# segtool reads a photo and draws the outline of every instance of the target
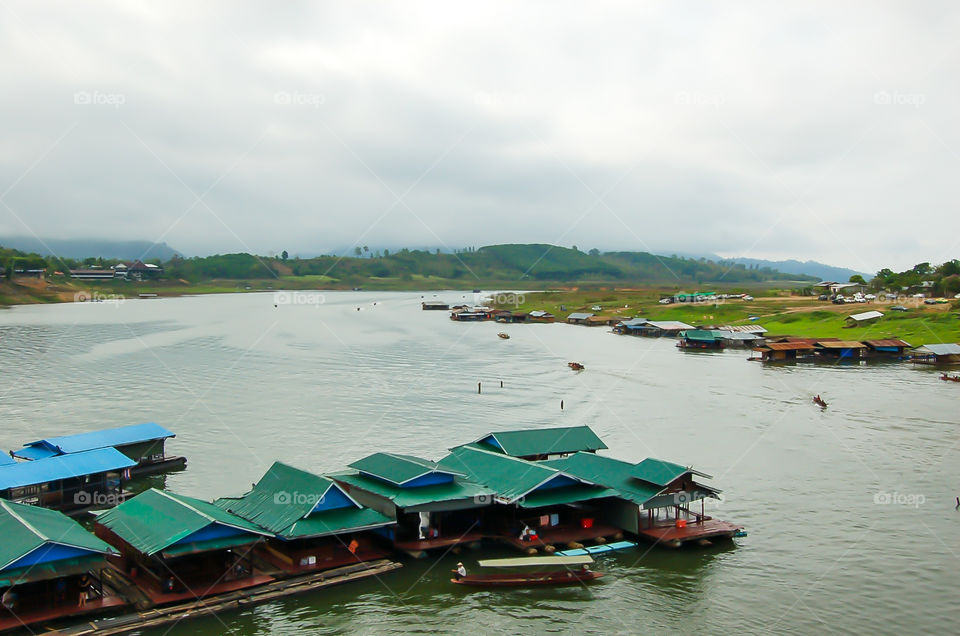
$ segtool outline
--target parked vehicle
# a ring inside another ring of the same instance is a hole
[[[818,298],[818,300],[823,301],[829,300],[829,296],[826,294],[821,294]]]
[[[900,305],[895,305],[890,308],[891,311],[895,311],[904,312],[908,311],[908,308],[904,306]]]

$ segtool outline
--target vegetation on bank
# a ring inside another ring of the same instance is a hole
[[[538,309],[552,313],[562,322],[572,312],[586,312],[606,317],[624,319],[640,317],[652,320],[677,320],[696,326],[713,326],[759,324],[768,329],[768,335],[789,335],[801,337],[832,337],[851,340],[899,338],[916,345],[938,342],[960,342],[960,301],[929,306],[916,299],[902,301],[908,311],[891,311],[894,302],[881,302],[835,305],[829,302],[780,290],[752,291],[754,300],[725,299],[714,302],[659,304],[665,289],[650,288],[642,290],[600,289],[520,293],[516,295],[502,294],[497,297],[499,308],[527,312]],[[847,327],[845,319],[849,315],[876,309],[885,314],[879,321],[857,327]]]

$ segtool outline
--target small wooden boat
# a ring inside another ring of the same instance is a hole
[[[603,573],[590,570],[586,566],[594,561],[591,556],[548,556],[546,557],[534,557],[486,560],[477,562],[480,567],[534,567],[535,571],[497,574],[470,574],[452,579],[451,582],[461,585],[484,587],[522,587],[546,585],[569,585],[582,583],[602,577]]]
[[[499,332],[497,335],[499,338],[504,339],[508,339],[510,338],[509,334],[503,332]]]
[[[576,362],[568,362],[568,367],[576,371],[584,370],[584,365],[580,363]]]
[[[827,408],[827,403],[818,395],[813,398],[813,402],[823,408]]]
[[[941,380],[947,381],[960,382],[960,376],[951,376],[946,373],[943,373],[940,377]]]

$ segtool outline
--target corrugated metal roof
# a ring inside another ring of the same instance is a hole
[[[135,466],[135,462],[114,448],[104,448],[90,451],[57,456],[10,465],[0,466],[0,490],[44,483],[52,481],[118,470]]]
[[[99,515],[96,522],[109,529],[137,550],[149,556],[160,552],[176,543],[213,524],[218,524],[256,535],[265,535],[269,534],[247,520],[227,512],[210,503],[197,499],[154,489],[150,489]]]
[[[360,506],[337,484],[331,480],[287,465],[276,461],[249,493],[240,498],[222,498],[213,503],[218,507],[244,518],[273,533],[289,539],[320,536],[348,530],[359,530],[391,524],[392,520],[375,511]],[[333,488],[354,504],[345,507],[314,512],[314,508],[328,496]]]
[[[726,332],[711,330],[692,329],[681,333],[682,337],[688,340],[711,342],[719,340],[723,338]]]
[[[571,319],[580,320],[584,320],[595,315],[591,313],[574,312],[568,315],[568,320]]]
[[[884,314],[881,312],[873,310],[848,316],[848,318],[858,322],[861,321],[874,319],[882,317]]]
[[[960,355],[960,344],[952,343],[936,343],[934,344],[929,344],[919,347],[914,351],[931,353],[935,355]]]
[[[440,469],[437,463],[413,456],[383,452],[370,455],[347,466],[390,482],[397,485],[401,485],[428,474],[436,472],[451,474],[458,474],[449,470]]]
[[[307,516],[326,495],[330,488],[340,489],[330,480],[276,461],[247,494],[239,498],[224,498],[213,502],[217,507],[244,518],[274,533],[278,533],[292,525],[296,521]]]
[[[904,341],[897,339],[879,339],[877,340],[867,340],[863,342],[870,347],[910,347],[911,345]]]
[[[648,323],[648,320],[644,318],[634,318],[629,320],[621,321],[620,325],[621,324],[626,327],[634,327],[643,325]]]
[[[66,436],[48,438],[28,443],[27,447],[44,447],[50,450],[65,454],[74,453],[103,448],[120,446],[174,437],[174,433],[154,423],[145,423],[110,429]]]
[[[116,550],[83,528],[79,523],[59,512],[33,506],[0,500],[0,536],[4,537],[0,544],[0,570],[4,570],[25,556],[45,546],[54,544],[71,547],[94,554],[117,554]]]
[[[453,470],[461,470],[472,480],[492,489],[501,498],[511,503],[525,496],[554,479],[565,475],[558,470],[541,463],[524,460],[493,451],[488,451],[472,445],[453,448],[450,454],[438,463]]]
[[[531,493],[516,502],[523,508],[529,509],[564,504],[569,504],[601,498],[618,496],[618,491],[601,486],[589,485],[576,485],[564,487],[552,488]]]
[[[588,425],[568,427],[559,427],[492,432],[478,439],[475,443],[498,450],[484,441],[492,437],[505,454],[516,457],[550,454],[570,453],[580,451],[593,451],[608,448]]]
[[[819,348],[830,349],[864,349],[868,347],[860,341],[826,341],[824,342],[818,342],[814,345]]]
[[[734,332],[721,332],[725,334],[721,336],[721,339],[735,341],[747,341],[764,340],[763,336],[754,333]]]
[[[355,472],[344,472],[329,475],[334,480],[390,500],[396,507],[408,509],[441,503],[464,502],[469,508],[477,501],[491,501],[495,493],[486,487],[457,476],[453,482],[437,484],[413,488],[403,488],[381,480],[364,476]]]
[[[678,321],[648,321],[649,325],[658,329],[665,330],[681,330],[694,329],[695,327],[686,323]]]
[[[813,350],[815,345],[804,342],[785,342],[769,343],[769,342],[759,348],[766,349],[783,351],[804,350]]]
[[[528,316],[535,317],[544,317],[553,315],[548,312],[541,310],[536,310],[529,312]]]
[[[652,458],[647,458],[637,464],[630,473],[633,477],[662,487],[666,486],[679,477],[689,472],[706,476],[691,469],[691,468],[663,460]]]
[[[767,332],[767,329],[759,325],[753,324],[755,325],[732,325],[719,327],[720,330],[729,331],[740,333],[762,334]]]
[[[632,476],[635,465],[628,462],[594,454],[580,452],[563,459],[551,460],[545,463],[566,473],[609,488],[615,489],[620,497],[637,504],[642,505],[663,490],[661,487],[652,485],[639,480]]]
[[[0,453],[0,466],[3,466],[15,464],[17,462],[8,454]]]

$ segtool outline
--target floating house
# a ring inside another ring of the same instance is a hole
[[[275,580],[254,570],[253,548],[271,534],[254,524],[205,501],[154,489],[150,489],[99,515],[94,526],[96,535],[119,550],[118,565],[154,605],[200,599],[204,597],[247,588]]]
[[[860,359],[866,357],[869,348],[864,343],[857,341],[841,341],[820,341],[814,344],[816,354],[823,358],[839,359],[844,360]]]
[[[867,346],[872,357],[879,357],[900,358],[904,357],[906,352],[912,345],[904,341],[897,339],[881,339],[877,340],[866,340],[862,342]]]
[[[605,486],[610,492],[610,498],[601,501],[596,513],[601,523],[618,528],[659,544],[674,548],[691,541],[703,544],[711,539],[732,537],[743,527],[705,515],[703,501],[707,498],[719,498],[719,490],[695,481],[695,477],[710,477],[694,469],[662,460],[649,458],[635,464],[590,453],[577,453],[564,459],[548,461],[548,465],[580,478]],[[699,513],[690,509],[698,500],[701,504]]]
[[[59,512],[0,500],[0,534],[4,538],[0,544],[0,595],[4,599],[0,611],[0,631],[25,628],[59,619],[83,615],[123,606],[128,603],[104,583],[101,572],[107,566],[106,555],[116,555],[116,550],[87,531],[75,521]]]
[[[594,452],[608,448],[590,427],[585,425],[581,426],[503,431],[490,433],[471,443],[473,445],[488,450],[531,461],[560,458],[576,452]]]
[[[123,497],[122,486],[135,462],[114,448],[99,449],[49,457],[27,462],[17,462],[0,465],[0,498],[15,502],[67,511],[77,511],[94,507],[109,507],[117,504]]]
[[[619,322],[614,326],[613,331],[618,334],[641,335],[641,329],[648,324],[649,320],[642,318],[632,318],[634,319],[624,320]]]
[[[450,317],[452,320],[459,321],[484,321],[492,319],[493,310],[486,307],[474,307],[470,308],[459,309],[451,312]]]
[[[379,531],[399,550],[418,558],[424,556],[429,550],[444,549],[459,545],[478,545],[483,536],[481,530],[481,511],[492,502],[493,491],[464,477],[461,472],[443,467],[434,462],[413,456],[389,453],[375,453],[349,465],[354,470],[330,475],[353,500],[376,511],[396,522],[397,526],[384,528]]]
[[[885,315],[881,312],[874,310],[851,315],[846,318],[846,327],[855,327],[860,325],[872,323]]]
[[[527,321],[527,315],[525,312],[504,310],[500,310],[493,313],[494,322],[507,323],[522,323]]]
[[[914,362],[925,364],[955,364],[960,363],[960,344],[952,343],[945,343],[941,344],[928,344],[913,349],[912,358]]]
[[[724,348],[725,342],[725,332],[714,330],[694,329],[679,333],[681,340],[676,344],[679,348],[695,350],[719,350]]]
[[[28,443],[21,449],[10,453],[15,457],[31,461],[46,458],[113,447],[137,463],[131,471],[134,476],[184,468],[187,458],[165,455],[165,440],[175,437],[174,433],[154,423],[145,423],[105,430],[60,437],[47,438]]]
[[[567,324],[585,324],[587,320],[595,315],[591,313],[575,312],[568,315],[567,320]]]
[[[813,358],[815,349],[814,344],[806,342],[767,342],[767,343],[753,349],[754,355],[748,359],[753,360],[766,362],[781,361],[793,361]]]
[[[648,321],[645,325],[640,328],[641,335],[656,337],[673,337],[678,336],[683,331],[696,329],[695,327],[686,323],[679,321]]]
[[[493,503],[482,517],[485,535],[531,553],[542,549],[551,552],[558,546],[565,546],[571,543],[615,537],[620,534],[619,529],[596,522],[596,508],[587,504],[593,500],[607,497],[615,493],[586,479],[574,476],[542,463],[528,461],[473,445],[453,448],[449,455],[439,462],[441,466],[465,473],[471,481],[481,484],[494,492]]]
[[[720,337],[725,347],[733,347],[750,348],[760,346],[766,342],[762,335],[756,333],[738,332],[733,332],[720,330]]]
[[[394,520],[357,502],[340,486],[331,480],[276,461],[250,492],[240,498],[221,498],[214,503],[218,507],[255,524],[274,536],[256,547],[257,554],[289,576],[333,568],[353,563],[376,560],[387,556],[387,552],[379,547],[370,530],[393,525]]]
[[[539,310],[530,311],[527,317],[528,322],[541,323],[551,323],[555,322],[555,316],[548,312]]]
[[[449,304],[441,301],[432,301],[422,301],[421,306],[422,310],[449,310],[450,308]]]

